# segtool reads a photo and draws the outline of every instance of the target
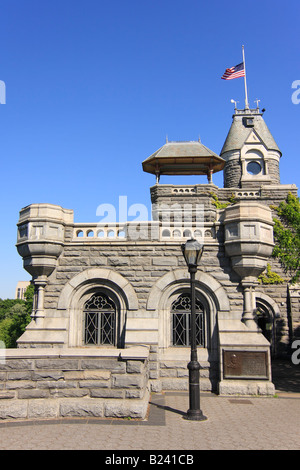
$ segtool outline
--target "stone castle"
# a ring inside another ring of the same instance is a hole
[[[189,389],[187,366],[190,354],[190,285],[189,274],[180,247],[189,238],[202,239],[204,251],[196,276],[196,303],[197,337],[201,389],[224,394],[274,394],[271,372],[271,358],[285,352],[299,323],[299,291],[286,282],[279,285],[266,285],[259,283],[258,278],[270,264],[272,269],[284,277],[281,267],[271,256],[274,244],[273,233],[272,205],[277,205],[291,193],[297,195],[296,185],[281,185],[279,166],[281,153],[259,110],[246,108],[242,110],[235,109],[231,126],[219,156],[199,142],[168,142],[142,163],[143,170],[156,176],[156,183],[150,189],[153,212],[151,221],[107,223],[74,223],[72,210],[49,204],[32,204],[21,210],[18,225],[17,250],[23,259],[24,267],[32,276],[36,291],[32,320],[18,341],[18,349],[7,352],[6,363],[13,363],[18,373],[27,377],[23,388],[9,387],[10,402],[17,405],[21,417],[52,416],[145,416],[150,391]],[[207,184],[185,185],[160,184],[160,175],[207,175]],[[224,171],[224,188],[218,188],[211,178],[216,171]],[[8,384],[11,380],[7,371],[4,379]]]

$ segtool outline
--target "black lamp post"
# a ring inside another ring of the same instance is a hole
[[[189,375],[189,408],[185,417],[185,419],[202,421],[207,419],[203,414],[200,408],[200,396],[199,375],[200,365],[197,358],[196,333],[195,297],[195,275],[197,271],[197,267],[200,261],[203,251],[204,246],[194,239],[191,239],[186,241],[181,247],[183,255],[187,264],[190,275],[191,289],[191,319],[190,323],[191,333],[191,357],[188,365]]]

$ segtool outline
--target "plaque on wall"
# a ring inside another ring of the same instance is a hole
[[[267,351],[245,351],[223,350],[223,371],[224,379],[268,379],[268,368]]]

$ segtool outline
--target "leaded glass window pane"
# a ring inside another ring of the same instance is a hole
[[[85,321],[86,322],[85,329],[85,343],[88,344],[97,344],[98,334],[98,324],[99,320],[98,316],[98,312],[86,312]]]
[[[182,313],[173,313],[173,345],[176,346],[185,346],[187,343],[187,317],[185,313],[181,314]]]
[[[108,296],[103,293],[98,293],[93,295],[84,305],[85,323],[85,344],[94,344],[99,345],[104,344],[115,345],[116,318],[116,308],[114,303]]]
[[[191,340],[191,327],[190,323],[191,313],[191,299],[189,294],[181,294],[173,303],[171,308],[172,322],[172,340],[173,346],[190,346]],[[204,346],[204,310],[200,301],[196,297],[195,306],[196,328],[196,344],[199,346]]]

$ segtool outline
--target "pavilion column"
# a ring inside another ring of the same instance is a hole
[[[207,176],[209,185],[210,184],[212,184],[212,178],[213,170],[213,166],[210,164],[209,166]]]

